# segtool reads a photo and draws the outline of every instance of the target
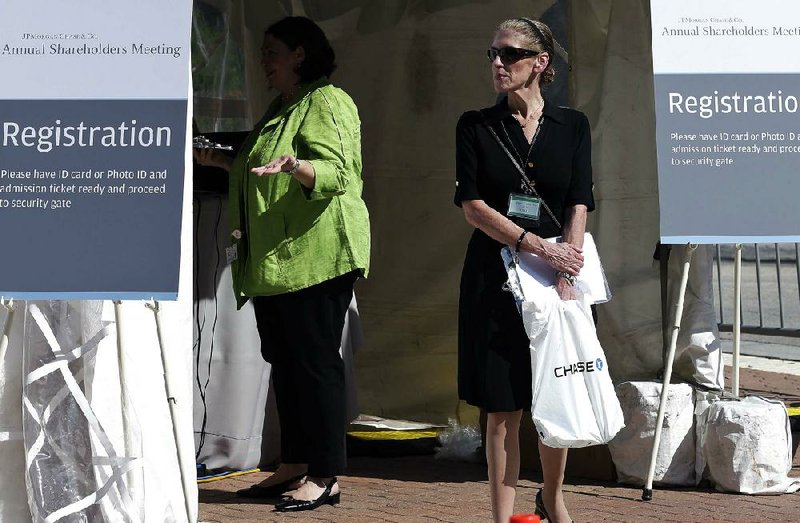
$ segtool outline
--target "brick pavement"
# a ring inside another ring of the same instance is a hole
[[[425,456],[394,458],[354,458],[350,460],[348,476],[339,477],[342,488],[342,504],[335,507],[325,506],[315,511],[295,514],[279,514],[271,512],[272,504],[240,500],[232,492],[262,480],[268,474],[259,473],[201,485],[201,521],[217,523],[238,522],[316,522],[347,523],[388,522],[407,523],[422,522],[483,523],[491,521],[485,465],[444,462]],[[724,494],[706,489],[657,489],[651,502],[640,502],[641,489],[613,484],[577,480],[565,485],[566,500],[575,521],[654,522],[678,521],[685,522],[800,522],[800,494],[776,496],[751,496]],[[539,477],[524,473],[518,488],[517,512],[532,511],[534,496],[541,485]],[[800,467],[795,467],[793,475],[800,476]]]
[[[430,456],[394,458],[351,458],[347,475],[339,478],[342,489],[342,504],[336,507],[326,506],[312,512],[281,514],[271,512],[272,504],[236,498],[232,492],[262,480],[268,473],[258,473],[200,485],[200,520],[211,523],[245,522],[307,522],[354,523],[389,522],[415,523],[420,522],[484,523],[491,521],[485,465],[438,461]],[[641,489],[609,483],[577,480],[570,480],[565,487],[566,500],[575,521],[656,522],[800,522],[800,494],[773,496],[752,496],[725,494],[706,489],[657,489],[651,502],[640,501]],[[782,396],[789,404],[800,400],[800,377],[742,369],[741,384],[743,390]],[[542,479],[535,474],[523,472],[518,489],[517,512],[533,511],[534,497]],[[800,454],[791,475],[800,477]]]

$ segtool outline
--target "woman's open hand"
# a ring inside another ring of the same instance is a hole
[[[584,263],[584,259],[581,249],[569,243],[552,243],[544,241],[542,244],[543,253],[539,255],[558,272],[565,272],[574,276],[578,275]]]
[[[260,167],[251,168],[252,173],[258,176],[270,176],[282,172],[289,172],[295,165],[297,161],[295,157],[291,155],[283,155]]]

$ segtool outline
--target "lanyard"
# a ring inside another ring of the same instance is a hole
[[[522,156],[517,149],[512,140],[503,121],[501,119],[500,123],[506,138],[516,154],[519,161],[524,167],[526,165],[531,166],[529,163],[531,154],[536,142],[543,124],[544,115],[542,114],[538,120],[536,130],[531,140],[524,162]],[[524,182],[521,189],[526,190]],[[533,185],[532,181],[530,185]]]
[[[534,196],[541,200],[541,204],[558,229],[561,229],[561,225],[559,220],[555,216],[549,207],[536,190],[533,184],[527,176],[523,168],[518,161],[506,146],[491,126],[485,121],[482,122],[490,134],[495,140],[517,170],[521,177],[523,186]],[[534,142],[536,137],[533,138],[532,142]],[[539,130],[541,127],[540,123]]]

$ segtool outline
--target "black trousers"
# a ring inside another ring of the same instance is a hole
[[[277,405],[281,430],[281,462],[293,464],[308,464],[308,475],[316,477],[329,477],[343,473],[346,465],[345,445],[346,411],[344,364],[339,352],[345,317],[353,292],[357,272],[352,272],[299,291],[274,296],[254,297],[253,302],[263,358],[272,365],[272,382]]]

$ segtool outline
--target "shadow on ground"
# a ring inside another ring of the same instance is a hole
[[[199,487],[199,495],[198,499],[199,503],[218,504],[228,504],[233,503],[241,505],[247,504],[250,505],[263,505],[266,509],[271,510],[274,505],[281,501],[281,497],[258,499],[249,499],[236,496],[234,491],[214,489],[206,488],[201,484]],[[257,483],[262,478],[254,478],[253,484]]]

